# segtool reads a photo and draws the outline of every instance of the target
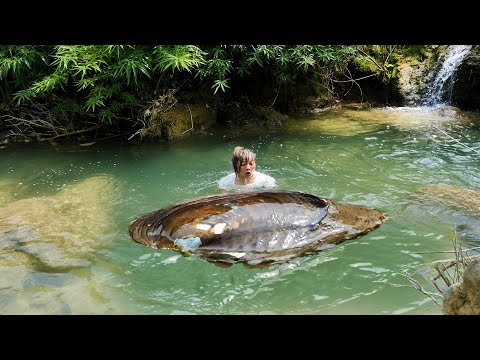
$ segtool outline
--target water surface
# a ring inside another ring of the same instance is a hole
[[[90,146],[4,145],[0,150],[0,314],[440,314],[440,310],[429,298],[408,286],[409,282],[401,273],[408,272],[430,291],[429,282],[414,271],[421,265],[450,256],[442,251],[450,251],[455,233],[465,247],[478,246],[480,205],[476,201],[480,184],[478,159],[480,148],[479,115],[445,107],[421,107],[417,108],[351,108],[323,114],[300,117],[291,116],[282,127],[222,128],[179,142],[135,145],[94,144]],[[275,178],[280,189],[301,191],[347,203],[374,207],[388,214],[390,219],[375,231],[317,254],[264,268],[247,268],[240,264],[223,269],[201,259],[183,256],[172,250],[155,250],[134,242],[128,237],[127,226],[135,217],[171,204],[218,191],[216,181],[231,172],[231,152],[236,145],[248,146],[257,153],[257,169]],[[457,195],[448,194],[449,189],[466,192],[469,200],[456,204]]]

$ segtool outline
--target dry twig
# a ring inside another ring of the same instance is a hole
[[[186,104],[186,106],[187,106],[190,113],[191,127],[192,128],[185,130],[183,133],[182,131],[182,135],[186,133],[188,131],[193,130],[193,126],[194,127],[192,114],[189,104]]]

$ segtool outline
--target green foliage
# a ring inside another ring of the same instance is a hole
[[[431,51],[433,46],[431,45],[400,45],[398,51],[399,54],[406,56],[412,57],[420,60],[424,60],[429,52]]]
[[[151,58],[146,50],[139,48],[130,47],[125,50],[122,57],[116,57],[112,62],[111,67],[105,72],[112,74],[113,78],[118,79],[126,79],[127,86],[128,84],[129,86],[133,75],[134,83],[137,85],[142,74],[151,80],[152,74],[151,76],[152,69]]]
[[[15,93],[13,98],[17,105],[20,105],[21,103],[31,99],[34,98],[35,94],[33,90],[31,89],[23,89],[25,90],[20,90],[16,93]]]
[[[216,94],[218,90],[219,89],[221,89],[223,91],[225,91],[226,88],[229,88],[229,84],[228,86],[227,81],[229,79],[216,79],[212,87],[214,90],[215,88],[214,94]]]
[[[100,72],[103,66],[107,64],[106,60],[108,54],[105,48],[94,46],[65,46],[56,46],[56,52],[53,56],[54,60],[51,64],[53,66],[57,66],[57,71],[64,70],[70,70],[73,72],[73,76],[83,78],[90,75],[93,72]]]
[[[340,78],[344,80],[348,64],[354,63],[363,71],[377,75],[384,81],[388,81],[395,73],[395,54],[422,56],[429,49],[427,45],[404,46],[386,45],[363,45],[359,46],[329,45],[160,45],[153,46],[140,45],[2,45],[0,49],[0,83],[5,100],[15,107],[42,99],[50,104],[55,111],[70,111],[95,116],[101,121],[110,123],[127,111],[129,116],[157,96],[157,88],[173,88],[186,79],[199,83],[207,83],[214,95],[220,96],[231,88],[231,81],[236,78],[264,74],[273,80],[273,87],[278,87],[295,82],[298,78],[316,79],[323,85]],[[64,106],[68,102],[77,106]]]
[[[38,81],[34,82],[30,88],[34,94],[38,94],[43,96],[49,93],[53,90],[59,87],[63,89],[63,87],[67,82],[68,78],[68,74],[62,71],[58,71],[51,74],[45,76]]]
[[[6,80],[10,74],[18,78],[24,75],[24,73],[33,70],[33,64],[39,61],[44,63],[42,64],[47,64],[47,54],[42,51],[42,47],[38,46],[15,46],[10,45],[6,46],[0,46],[0,80]]]
[[[214,84],[215,93],[220,89],[224,92],[228,87],[228,76],[234,74],[242,77],[250,75],[259,69],[270,72],[275,82],[279,85],[293,82],[300,75],[306,76],[320,67],[327,66],[337,70],[357,52],[356,46],[306,45],[224,45],[205,48],[205,61],[199,64],[196,76],[202,79],[209,78]]]
[[[192,45],[161,46],[155,46],[153,52],[156,62],[155,68],[165,72],[170,69],[174,74],[175,70],[180,71],[186,71],[190,72],[204,62],[204,56],[206,53],[202,51],[199,47]]]
[[[68,100],[60,101],[54,106],[53,110],[57,113],[59,113],[63,115],[70,113],[71,114],[82,114],[84,111],[80,105],[73,100],[71,99],[66,99]]]
[[[359,47],[359,53],[354,56],[354,61],[361,70],[367,73],[377,74],[378,77],[385,83],[395,77],[396,71],[395,72],[396,59],[395,54],[399,52],[402,49],[397,45],[369,45]]]
[[[0,48],[0,76],[8,82],[7,76],[12,75],[15,79],[16,84],[21,83],[16,79],[22,79],[23,88],[17,89],[13,92],[13,100],[17,106],[40,97],[45,98],[53,92],[60,96],[77,98],[77,94],[83,97],[83,111],[94,113],[101,109],[106,110],[98,115],[101,120],[114,118],[112,114],[117,114],[132,103],[131,98],[137,89],[142,76],[148,79],[152,78],[152,55],[153,51],[151,47],[133,46],[64,45],[42,48],[47,51],[42,52],[36,47],[17,47],[13,46]],[[33,76],[30,69],[35,62],[43,61],[44,69]],[[121,95],[125,91],[130,92],[129,102],[120,103]],[[109,109],[116,100],[116,106]],[[137,88],[131,88],[132,82]]]
[[[113,107],[109,107],[111,108],[103,109],[99,110],[99,116],[102,122],[112,124],[112,118],[113,120],[116,116],[114,111],[111,111],[115,109]]]
[[[18,46],[10,45],[0,45],[0,81],[3,81],[4,87],[3,93],[7,101],[17,101],[21,98],[27,99],[31,98],[32,93],[26,90],[27,84],[39,77],[48,73],[48,58],[52,47],[48,46],[38,46],[22,45]],[[23,90],[15,100],[12,100],[14,93],[19,90]]]
[[[230,87],[229,81],[235,76],[247,76],[261,69],[271,74],[274,81],[280,85],[294,81],[299,74],[306,75],[320,66],[337,66],[353,55],[356,48],[351,46],[309,45],[223,45],[202,47],[194,45],[169,45],[147,46],[121,45],[61,45],[48,48],[45,53],[34,47],[4,47],[0,55],[0,77],[4,80],[9,73],[21,78],[20,73],[25,74],[35,61],[43,61],[46,71],[41,72],[31,79],[28,85],[16,90],[13,97],[17,105],[33,100],[37,97],[45,97],[52,92],[69,94],[73,92],[84,97],[84,111],[92,112],[112,106],[114,100],[118,104],[105,114],[116,114],[129,104],[122,101],[125,97],[119,94],[127,92],[131,95],[128,99],[130,104],[136,102],[131,99],[140,85],[154,79],[160,79],[163,73],[178,74],[184,72],[189,73],[201,81],[210,81],[214,94],[227,91]],[[113,117],[104,115],[100,118]]]
[[[101,86],[96,86],[88,95],[85,104],[85,108],[87,112],[90,111],[95,111],[95,108],[105,107],[104,99],[105,101],[106,95],[105,97],[106,90],[105,88]]]

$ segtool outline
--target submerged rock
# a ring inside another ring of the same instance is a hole
[[[430,185],[422,187],[417,190],[419,194],[428,198],[429,199],[434,199],[437,201],[445,203],[448,205],[470,211],[476,214],[480,214],[480,191],[449,185],[437,184],[439,185]]]
[[[100,250],[106,247],[115,239],[116,227],[113,217],[114,205],[119,196],[120,184],[116,178],[110,175],[97,175],[64,185],[57,193],[12,201],[0,207],[0,288],[5,289],[0,298],[0,314],[83,314],[108,313],[112,311],[111,299],[97,290],[105,288],[105,284],[95,276],[91,269],[92,264]]]
[[[131,222],[129,226],[129,234],[135,241],[154,248],[167,248],[176,250],[185,255],[195,255],[210,261],[230,264],[240,262],[250,265],[285,261],[289,259],[325,249],[331,245],[361,236],[377,228],[386,220],[386,216],[377,210],[357,205],[341,204],[331,200],[304,193],[291,191],[266,191],[234,194],[210,195],[182,202],[144,215]]]

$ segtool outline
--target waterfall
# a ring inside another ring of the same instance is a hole
[[[434,79],[430,88],[426,94],[425,105],[447,104],[451,98],[453,87],[456,77],[456,71],[458,67],[462,62],[466,55],[468,54],[472,47],[471,45],[452,45],[447,48],[441,68]]]

